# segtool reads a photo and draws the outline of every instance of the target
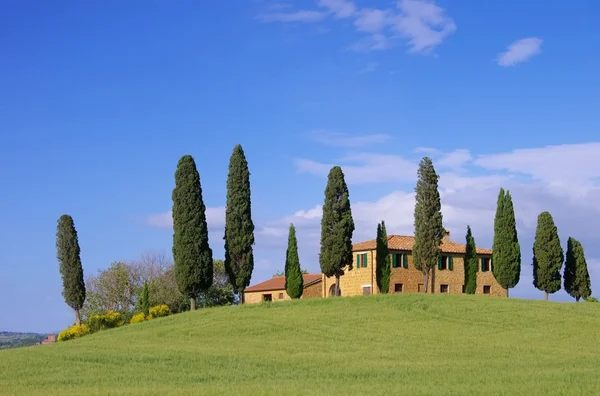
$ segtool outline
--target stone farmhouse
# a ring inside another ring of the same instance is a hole
[[[437,266],[433,268],[428,281],[428,292],[439,294],[464,294],[464,257],[466,245],[451,241],[449,232],[447,231],[440,246],[441,256]],[[413,266],[412,251],[414,240],[413,236],[389,235],[388,240],[388,247],[391,258],[391,272],[389,293],[411,293],[424,291],[423,273]],[[340,277],[340,286],[339,295],[346,296],[380,294],[376,281],[376,239],[353,244],[353,254],[354,258],[353,269]],[[499,285],[492,272],[492,250],[477,247],[478,265],[476,294],[507,297],[507,290]],[[284,287],[285,277],[277,277],[250,287],[245,292],[245,302],[250,303],[258,303],[262,301],[279,301],[289,300]],[[327,277],[322,274],[309,274],[304,276],[305,288],[303,298],[333,296],[335,288],[335,277]]]

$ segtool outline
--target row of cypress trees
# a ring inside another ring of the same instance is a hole
[[[191,310],[195,309],[195,301],[200,292],[208,290],[213,282],[213,263],[212,250],[209,245],[208,230],[206,219],[206,208],[203,201],[200,178],[192,155],[183,155],[178,163],[175,175],[175,186],[172,193],[173,241],[174,272],[179,290],[190,299]],[[251,215],[251,198],[248,163],[241,145],[237,144],[230,158],[227,185],[224,240],[225,252],[225,268],[231,284],[243,303],[244,289],[249,285],[254,265],[253,247],[254,241],[254,225]]]

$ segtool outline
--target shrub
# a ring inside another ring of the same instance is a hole
[[[154,306],[149,309],[150,315],[152,317],[162,317],[171,315],[171,311],[169,307],[165,304],[161,304],[163,305]]]
[[[58,336],[58,341],[65,341],[84,336],[91,333],[90,327],[85,324],[75,325],[69,328],[62,331]]]
[[[153,319],[151,314],[146,316],[143,312],[132,316],[131,321],[130,319],[130,324],[133,324],[142,322]]]
[[[119,327],[125,324],[125,322],[121,314],[117,312],[111,310],[106,313],[102,314],[93,315],[87,320],[87,324],[92,332],[113,328]]]
[[[592,297],[591,296],[584,299],[587,302],[599,302],[598,298]]]

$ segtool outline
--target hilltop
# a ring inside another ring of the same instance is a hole
[[[383,394],[440,394],[495,395],[600,394],[597,372],[600,365],[600,344],[596,342],[600,325],[600,304],[588,303],[569,304],[461,295],[395,294],[293,301],[279,303],[204,309],[101,332],[79,339],[51,345],[0,351],[0,387],[6,394],[49,395],[88,394],[133,395],[244,394],[248,395]]]

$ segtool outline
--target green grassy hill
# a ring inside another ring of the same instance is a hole
[[[187,395],[191,394],[296,395],[351,395],[460,395],[600,395],[600,304],[590,303],[567,304],[472,296],[404,294],[398,295],[308,300],[257,306],[229,307],[200,310],[106,331],[59,344],[0,351],[0,393],[4,395]]]

